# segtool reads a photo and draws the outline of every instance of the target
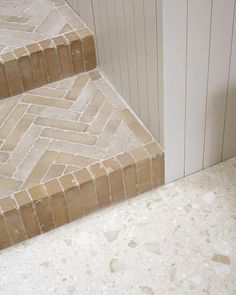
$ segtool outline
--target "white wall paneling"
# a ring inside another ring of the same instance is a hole
[[[236,38],[235,13],[235,0],[84,0],[68,0],[69,3],[85,22],[96,33],[97,52],[99,65],[115,87],[164,147],[166,166],[166,182],[170,181],[192,173],[236,155]]]

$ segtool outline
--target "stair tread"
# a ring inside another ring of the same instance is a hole
[[[30,0],[26,1],[22,0],[16,1],[10,1],[0,0],[1,11],[0,20],[0,53],[6,52],[33,43],[38,42],[45,39],[54,37],[60,34],[84,27],[84,25],[80,19],[66,3],[64,0],[57,1],[49,0],[37,1],[39,0]]]
[[[152,137],[135,118],[124,103],[98,71],[97,70],[81,74],[26,92],[20,95],[2,100],[0,110],[1,117],[8,109],[8,115],[0,124],[0,198],[60,176],[104,159],[113,157],[118,154],[140,147],[145,143],[153,141]],[[138,134],[143,128],[143,134]]]

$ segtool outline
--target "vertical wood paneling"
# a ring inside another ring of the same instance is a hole
[[[168,182],[183,176],[184,174],[184,155],[185,133],[185,109],[186,65],[186,46],[187,24],[187,0],[178,0],[174,1],[170,0],[165,0],[163,3],[163,54],[164,100],[164,126],[165,146],[164,146],[166,158],[165,163],[167,173],[166,178]]]
[[[227,106],[225,122],[224,146],[223,149],[223,160],[225,160],[230,158],[236,156],[236,14],[234,11],[234,26],[233,37],[231,57],[230,73],[229,77],[228,92]]]
[[[121,74],[120,61],[119,48],[118,39],[117,28],[116,17],[115,0],[106,0],[106,5],[108,21],[108,25],[110,37],[111,51],[112,60],[113,74],[113,81],[117,88],[119,89],[123,88],[121,86]]]
[[[139,98],[138,83],[137,62],[137,53],[135,35],[134,11],[133,6],[133,0],[123,0],[124,2],[124,9],[125,23],[126,33],[127,43],[128,65],[129,71],[130,93],[130,99],[131,105],[134,111],[139,115],[140,113]]]
[[[205,120],[207,89],[209,50],[210,33],[211,19],[211,6],[212,0],[188,0],[188,34],[187,57],[187,74],[186,97],[186,117],[185,152],[185,174],[189,174],[202,169],[204,140]]]
[[[214,0],[213,4],[212,19],[210,54],[208,90],[207,104],[205,140],[204,163],[204,167],[208,167],[221,161],[224,126],[228,78],[229,72],[230,53],[232,38],[232,31],[234,7],[234,0],[223,1],[221,0]]]
[[[157,9],[155,0],[147,0],[149,1],[144,0],[144,19],[146,55],[147,84],[147,88],[148,114],[148,123],[147,125],[153,134],[157,135],[159,140],[159,134],[158,130],[159,122],[159,117],[158,84],[158,60],[157,27]]]
[[[70,4],[80,15],[84,22],[96,33],[98,61],[101,68],[113,84],[156,137],[163,145],[165,150],[166,172],[166,181],[168,182],[199,170],[220,161],[236,155],[236,41],[236,27],[234,31],[232,40],[234,9],[235,0],[95,0],[67,0]]]
[[[133,0],[134,14],[135,37],[135,44],[137,55],[137,66],[138,86],[139,100],[140,116],[147,127],[148,125],[148,100],[147,77],[147,72],[146,49],[146,40],[145,27],[144,4],[144,0]],[[146,6],[148,6],[150,1],[146,1]]]
[[[128,62],[127,41],[124,13],[124,2],[115,0],[116,22],[117,29],[118,47],[120,57],[121,79],[121,87],[120,91],[124,98],[127,100],[128,104],[131,104],[130,97],[129,76]]]

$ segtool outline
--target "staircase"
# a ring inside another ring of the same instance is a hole
[[[164,153],[155,140],[111,86],[96,66],[96,57],[93,35],[77,16],[63,0],[21,0],[16,2],[0,0],[1,9],[0,16],[0,222],[0,250],[82,217],[101,208],[114,204],[159,186],[164,183]]]

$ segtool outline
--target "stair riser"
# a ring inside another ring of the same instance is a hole
[[[105,207],[119,202],[158,187],[164,183],[164,155],[155,142],[145,145],[128,153],[124,153],[110,159],[93,164],[87,168],[84,168],[77,171],[35,186],[0,200],[0,250],[20,242],[87,215],[92,212]]]
[[[94,38],[87,28],[82,28],[82,29],[61,35],[54,38],[48,39],[7,52],[0,55],[0,99],[1,99],[16,95],[24,92],[74,75],[80,73],[92,70],[92,69],[96,68],[96,56],[95,51]]]

